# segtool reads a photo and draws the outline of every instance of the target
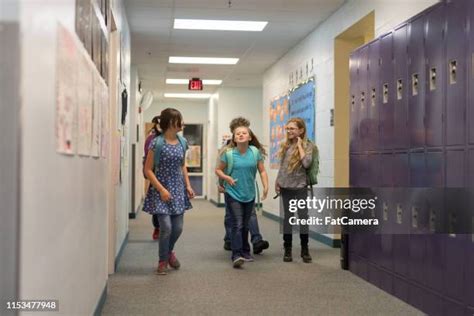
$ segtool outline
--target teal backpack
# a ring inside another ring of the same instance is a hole
[[[307,177],[307,184],[310,186],[316,185],[318,182],[317,178],[319,171],[319,153],[317,147],[313,144],[312,156],[312,160],[310,166],[306,171]]]
[[[158,135],[154,141],[156,141],[156,145],[154,153],[154,169],[156,172],[160,159],[160,155],[163,147],[165,143],[164,136],[162,135]],[[184,152],[183,167],[185,163],[185,154],[189,147],[185,138],[177,134],[178,140]]]

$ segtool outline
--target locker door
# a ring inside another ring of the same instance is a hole
[[[352,53],[350,60],[350,111],[350,152],[352,153],[359,152],[358,121],[358,112],[357,110],[358,106],[359,92],[358,71],[359,55],[358,50]]]
[[[466,266],[467,268],[465,280],[466,303],[472,307],[473,307],[473,315],[474,313],[474,282],[470,281],[474,279],[474,232],[470,232],[473,234],[467,236],[467,261]],[[468,163],[469,173],[467,185],[470,190],[472,191],[474,187],[474,149],[469,149]],[[473,209],[474,201],[474,197],[471,192],[470,210],[471,208],[471,224],[474,225],[474,213]]]
[[[380,182],[381,191],[377,199],[378,211],[377,218],[379,219],[380,233],[378,243],[378,249],[377,264],[390,271],[393,271],[393,235],[391,234],[393,229],[395,215],[393,205],[394,205],[393,186],[394,155],[390,154],[383,154],[379,155],[380,159],[381,173],[381,184]]]
[[[365,46],[360,49],[360,60],[358,72],[359,94],[359,102],[358,113],[359,127],[360,151],[367,151],[368,149],[369,136],[368,135],[368,124],[367,119],[369,96],[367,91],[368,87],[368,70],[369,54],[369,50],[368,46]]]
[[[358,179],[360,178],[358,168],[359,168],[358,163],[357,155],[352,153],[350,154],[349,171],[350,178],[349,181],[350,187],[357,187],[358,185]]]
[[[379,87],[381,94],[381,100],[379,113],[380,121],[380,139],[382,143],[380,147],[386,150],[389,149],[393,149],[394,133],[394,110],[393,106],[394,102],[394,97],[393,93],[395,90],[393,80],[393,36],[391,32],[381,38],[381,45],[380,49],[381,61]]]
[[[380,58],[380,41],[376,40],[369,45],[368,83],[368,100],[367,104],[368,112],[368,117],[367,121],[368,127],[368,146],[367,150],[374,151],[378,149],[379,135],[379,116],[378,112],[380,100],[381,92],[378,85],[379,79],[379,74],[380,66],[379,62]]]
[[[394,66],[394,79],[397,80],[393,83],[395,91],[394,94],[394,145],[396,149],[402,149],[407,150],[409,147],[409,136],[407,110],[407,102],[409,86],[407,63],[407,24],[394,31],[393,36]]]
[[[445,74],[444,59],[444,34],[445,6],[441,3],[437,8],[429,12],[426,16],[426,35],[425,50],[428,67],[427,71],[428,75],[428,81],[426,89],[425,117],[426,131],[426,145],[430,147],[443,146],[443,129],[444,91]]]
[[[470,1],[469,16],[470,29],[469,30],[469,48],[467,57],[468,67],[469,97],[468,104],[468,117],[469,139],[469,143],[474,145],[474,1]]]
[[[408,105],[408,119],[410,134],[410,148],[419,148],[424,146],[425,142],[424,114],[425,92],[426,77],[425,73],[424,38],[424,24],[425,19],[423,15],[422,15],[409,23],[408,30],[408,74],[409,78]]]
[[[447,22],[446,41],[446,62],[445,66],[448,70],[446,86],[446,145],[461,145],[465,143],[465,128],[466,124],[465,120],[466,102],[466,50],[467,34],[466,30],[467,10],[467,0],[457,0],[448,2],[446,9]]]

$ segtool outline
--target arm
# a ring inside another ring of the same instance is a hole
[[[222,161],[219,163],[215,170],[215,174],[221,179],[225,181],[231,185],[231,186],[235,185],[235,180],[231,177],[225,174],[224,171],[226,167],[226,163]]]
[[[170,200],[171,196],[167,189],[159,182],[155,175],[153,171],[154,157],[154,152],[153,150],[149,150],[147,154],[146,160],[144,168],[144,172],[146,176],[150,181],[151,184],[160,194],[161,199],[166,202]]]
[[[312,159],[312,146],[309,142],[307,145],[306,150],[303,148],[302,141],[299,137],[298,139],[297,148],[300,156],[300,160],[302,164],[303,168],[307,169],[308,167],[309,169]]]
[[[182,166],[182,170],[185,182],[186,188],[189,198],[194,198],[195,194],[191,186],[188,173],[187,167],[186,163]]]
[[[260,175],[263,186],[263,191],[262,200],[266,199],[268,192],[268,176],[264,166],[263,160],[260,160],[257,165]]]

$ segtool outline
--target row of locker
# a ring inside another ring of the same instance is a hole
[[[384,235],[350,234],[350,243],[359,248],[359,252],[349,251],[349,266],[351,271],[362,278],[430,315],[473,315],[474,309],[474,258],[474,243],[469,235]]]
[[[350,59],[351,101],[350,151],[354,153],[385,150],[403,150],[429,147],[460,146],[474,143],[474,1],[466,0],[453,0],[439,3],[406,23],[353,52]]]
[[[395,152],[350,154],[350,187],[416,187],[453,188],[474,187],[474,146],[466,148],[463,147],[459,148],[433,150],[393,151]]]

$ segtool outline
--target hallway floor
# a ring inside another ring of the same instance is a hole
[[[181,264],[181,270],[171,271],[165,276],[154,275],[157,261],[158,242],[151,240],[152,227],[150,215],[141,212],[136,219],[130,221],[129,241],[124,250],[117,272],[109,278],[107,298],[103,311],[104,315],[255,315],[424,315],[415,309],[347,271],[341,270],[339,264],[339,249],[333,249],[310,239],[310,250],[313,257],[313,264],[304,264],[299,256],[300,250],[298,236],[294,235],[295,244],[292,263],[284,263],[281,237],[277,223],[259,215],[260,228],[263,235],[270,243],[270,248],[257,256],[255,262],[246,263],[241,270],[232,269],[229,252],[223,249],[223,222],[224,208],[218,208],[206,201],[193,200],[194,209],[185,214],[183,233],[176,246],[176,252]]]

